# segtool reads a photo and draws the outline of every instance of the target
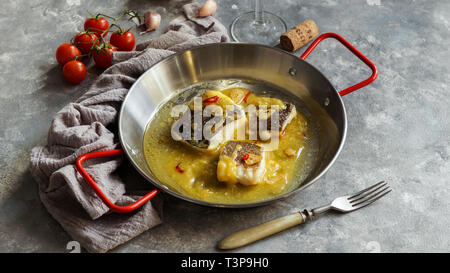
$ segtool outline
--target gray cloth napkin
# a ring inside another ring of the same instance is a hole
[[[86,153],[118,148],[117,132],[113,129],[121,103],[131,86],[143,72],[160,60],[172,54],[198,45],[228,41],[227,29],[213,17],[195,18],[200,4],[193,3],[183,6],[184,14],[170,22],[168,31],[159,37],[137,45],[135,51],[114,53],[113,58],[114,65],[103,72],[85,94],[76,101],[66,106],[56,114],[49,129],[47,145],[33,148],[31,152],[30,165],[32,175],[38,183],[40,198],[51,215],[57,220],[73,239],[77,241],[89,252],[105,252],[125,242],[162,222],[162,200],[157,196],[135,212],[126,214],[110,213],[108,209],[90,188],[77,171],[74,164],[77,158]],[[143,195],[131,195],[125,191],[125,182],[114,172],[121,163],[122,158],[107,158],[87,161],[83,166],[110,200],[119,205],[129,204],[139,199]]]

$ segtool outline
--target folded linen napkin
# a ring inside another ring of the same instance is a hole
[[[32,175],[38,183],[40,198],[51,215],[57,220],[73,239],[77,241],[89,252],[105,252],[125,242],[162,222],[162,200],[157,196],[135,212],[126,214],[108,213],[108,209],[95,194],[76,170],[75,162],[78,157],[89,152],[113,149],[118,146],[117,132],[114,126],[121,103],[131,86],[143,72],[160,60],[172,54],[198,45],[228,41],[227,29],[214,17],[195,18],[200,4],[192,3],[183,6],[184,14],[171,21],[167,32],[159,37],[137,45],[134,52],[116,52],[113,56],[113,65],[102,73],[88,91],[75,102],[66,106],[54,116],[48,135],[47,145],[33,148],[31,152],[30,165]],[[122,158],[93,159],[85,163],[85,169],[93,178],[101,189],[111,201],[119,205],[124,205],[136,201],[142,196],[128,194],[125,189],[125,183],[115,172],[121,163]]]

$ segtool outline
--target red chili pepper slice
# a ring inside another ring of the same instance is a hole
[[[250,95],[252,92],[248,92],[243,99],[244,102],[247,103],[247,100]]]
[[[180,167],[181,162],[177,164],[175,168],[177,172],[182,173],[184,173],[184,169],[183,171]]]
[[[245,160],[249,159],[249,154],[248,153],[243,156],[243,160]]]
[[[281,136],[284,136],[285,135],[285,131],[284,129],[281,133]]]
[[[220,99],[219,96],[216,95],[216,96],[211,97],[204,100],[203,103],[208,104],[216,103]]]

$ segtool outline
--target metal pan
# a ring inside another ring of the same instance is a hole
[[[162,191],[187,201],[202,205],[221,207],[250,207],[264,205],[286,197],[305,188],[315,182],[330,168],[344,145],[347,129],[347,117],[341,97],[367,85],[377,78],[377,70],[374,64],[344,39],[335,33],[325,33],[318,37],[299,58],[282,50],[257,44],[227,43],[212,44],[198,47],[173,55],[157,63],[142,75],[131,88],[123,102],[119,116],[119,131],[122,150],[103,151],[86,154],[78,158],[75,166],[93,190],[112,211],[123,213],[136,209]],[[320,129],[318,136],[319,146],[318,158],[307,178],[293,190],[270,199],[258,202],[239,204],[226,204],[207,202],[189,197],[172,190],[160,182],[151,171],[145,161],[143,150],[143,138],[147,125],[161,106],[182,89],[203,82],[213,82],[222,79],[242,79],[270,85],[273,90],[279,90],[285,95],[301,103],[304,111],[317,122]],[[117,206],[107,198],[82,166],[83,161],[92,158],[107,157],[121,154],[125,154],[140,174],[153,184],[156,188],[136,202],[127,206]],[[337,91],[325,76],[305,60],[318,44],[326,38],[333,38],[339,41],[367,65],[372,71],[370,78],[341,91]]]

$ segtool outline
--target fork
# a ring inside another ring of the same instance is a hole
[[[330,210],[335,210],[344,213],[350,212],[366,206],[374,202],[392,191],[385,181],[381,181],[363,190],[353,194],[336,198],[330,204],[315,208],[311,210],[307,210],[296,212],[291,214],[238,232],[231,234],[221,241],[217,246],[221,249],[232,249],[244,246],[284,230],[303,223],[314,218],[312,217],[323,213]]]

